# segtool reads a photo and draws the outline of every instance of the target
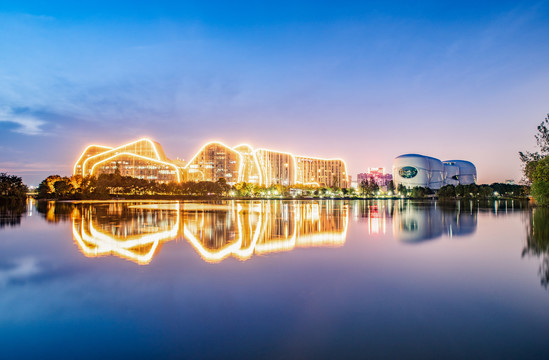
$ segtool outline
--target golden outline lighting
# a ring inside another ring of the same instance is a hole
[[[281,185],[285,186],[304,185],[308,186],[349,187],[347,166],[344,160],[337,158],[324,159],[319,157],[295,155],[288,152],[260,148],[254,149],[250,144],[241,144],[231,147],[219,141],[211,141],[206,143],[192,156],[190,161],[186,163],[180,160],[172,161],[165,156],[161,145],[147,138],[143,138],[114,148],[102,145],[88,145],[75,163],[73,170],[75,175],[94,175],[119,171],[122,175],[130,176],[158,182],[205,181],[216,181],[223,177],[230,186],[242,182],[263,186]]]
[[[83,211],[80,216],[72,215],[72,228],[73,238],[83,254],[89,257],[98,257],[112,254],[135,262],[142,265],[150,263],[160,243],[174,239],[178,236],[180,225],[180,207],[179,203],[174,203],[173,206],[169,206],[166,211],[173,212],[175,216],[175,222],[165,230],[146,234],[115,236],[108,231],[99,228],[98,220],[94,218],[92,211]]]
[[[255,254],[290,251],[298,248],[342,246],[346,240],[349,218],[349,205],[343,204],[333,209],[318,203],[306,204],[295,201],[289,204],[281,204],[277,202],[247,202],[241,203],[233,201],[224,205],[218,204],[180,203],[126,205],[113,202],[106,209],[103,202],[98,209],[94,203],[84,203],[72,213],[72,235],[79,249],[86,257],[117,256],[142,265],[150,264],[162,243],[178,239],[185,239],[204,261],[212,263],[220,262],[231,256],[242,261],[249,259]]]

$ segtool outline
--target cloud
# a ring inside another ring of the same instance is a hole
[[[33,116],[29,114],[24,111],[15,111],[9,107],[8,109],[4,108],[5,109],[0,109],[0,122],[10,123],[16,126],[10,130],[13,132],[20,133],[26,135],[44,135],[45,133],[42,127],[46,124],[46,122]]]
[[[7,161],[0,161],[0,170],[11,173],[34,173],[51,172],[51,169],[63,169],[67,164],[60,163],[42,162],[35,162]]]

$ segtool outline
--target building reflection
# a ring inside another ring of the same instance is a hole
[[[479,209],[475,207],[466,207],[462,208],[459,203],[453,203],[452,206],[445,206],[440,204],[432,205],[426,205],[401,201],[395,208],[393,223],[393,232],[396,239],[404,242],[413,243],[435,239],[445,235],[449,237],[470,235],[475,232],[477,225],[477,218]]]
[[[217,204],[205,203],[137,203],[133,204],[116,202],[99,204],[85,203],[74,208],[71,214],[73,237],[79,248],[86,256],[93,257],[111,255],[122,257],[140,264],[148,264],[160,248],[162,243],[180,238],[187,240],[206,262],[218,262],[228,257],[233,257],[243,260],[249,259],[252,255],[291,250],[301,247],[328,246],[339,246],[345,243],[348,221],[348,205],[340,202],[283,202],[279,201],[237,202],[232,201]]]
[[[489,213],[493,216],[503,216],[517,210],[523,210],[527,204],[511,200],[479,202],[466,200],[468,201],[459,201],[431,203],[425,203],[409,201],[397,201],[393,207],[393,232],[396,239],[409,243],[415,243],[435,239],[444,235],[451,238],[473,234],[476,230],[478,213]]]
[[[161,242],[173,240],[179,234],[180,221],[179,203],[165,204],[151,204],[129,205],[122,203],[108,203],[103,205],[87,204],[75,208],[72,214],[72,227],[73,237],[83,254],[90,257],[94,257],[106,255],[113,255],[125,258],[141,264],[147,264],[151,261]]]

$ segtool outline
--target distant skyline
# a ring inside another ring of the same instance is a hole
[[[176,4],[159,1],[147,5],[131,2],[7,1],[0,3],[0,171],[22,176],[27,185],[36,185],[49,174],[70,175],[77,156],[90,143],[115,146],[145,136],[161,143],[168,157],[188,160],[206,141],[219,140],[229,145],[244,143],[300,154],[344,158],[353,177],[371,167],[391,168],[393,158],[404,153],[420,153],[444,160],[457,158],[472,161],[477,166],[480,184],[521,178],[518,150],[535,150],[535,129],[549,111],[549,2],[473,1],[452,2],[426,1],[418,5],[403,1],[346,2],[300,1],[253,2],[210,2],[186,1]]]

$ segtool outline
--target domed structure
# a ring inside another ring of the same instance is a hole
[[[418,154],[405,154],[394,159],[393,166],[393,179],[395,187],[401,184],[409,188],[416,187],[428,187],[432,189],[438,189],[443,186],[444,174],[444,166],[442,162],[435,158]]]
[[[467,185],[476,183],[477,175],[476,167],[471,162],[463,160],[451,160],[442,162],[438,159],[428,156],[417,154],[405,154],[395,158],[393,162],[393,181],[396,188],[401,184],[408,188],[419,187],[425,187],[436,190],[446,185]]]
[[[476,183],[477,179],[477,172],[476,168],[474,164],[468,161],[462,160],[448,160],[443,162],[445,168],[458,168],[458,173],[454,176],[458,177],[452,180],[457,180],[457,184],[452,182],[452,183],[447,180],[447,184],[458,185],[467,185]]]

